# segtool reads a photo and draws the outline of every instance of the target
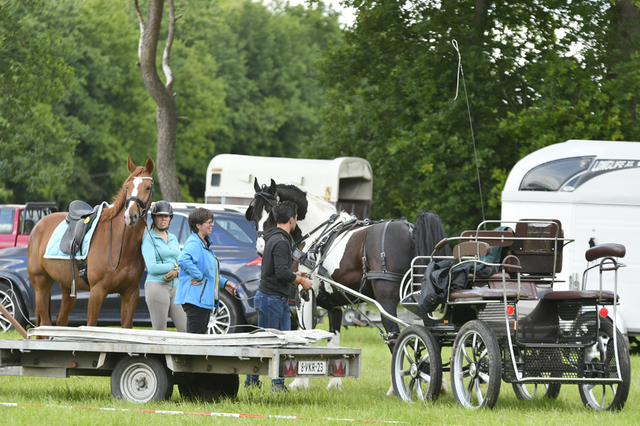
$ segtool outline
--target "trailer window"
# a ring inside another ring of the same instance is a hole
[[[593,160],[593,157],[574,157],[547,162],[532,169],[524,176],[519,189],[522,191],[558,191],[563,185],[563,184],[576,175],[587,170]]]
[[[211,186],[218,187],[220,186],[221,180],[221,174],[217,173],[212,173],[211,178]]]

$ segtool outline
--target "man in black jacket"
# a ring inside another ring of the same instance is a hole
[[[306,291],[312,287],[312,281],[299,272],[295,273],[291,271],[293,260],[290,233],[295,227],[297,222],[297,205],[290,201],[285,201],[276,205],[272,211],[278,227],[273,228],[265,233],[265,248],[263,253],[260,284],[254,298],[254,306],[258,314],[258,326],[262,328],[273,328],[285,331],[291,329],[289,299],[295,293],[296,285],[301,285]],[[272,392],[288,391],[284,383],[284,379],[273,379],[272,384]],[[258,375],[248,375],[244,386],[258,385]]]

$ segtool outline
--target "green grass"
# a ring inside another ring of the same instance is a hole
[[[0,376],[0,403],[18,403],[18,406],[0,406],[0,425],[83,425],[90,424],[137,425],[151,422],[155,425],[246,424],[339,424],[347,422],[330,419],[353,419],[363,421],[391,421],[412,424],[463,425],[614,425],[637,424],[640,417],[640,385],[636,376],[640,369],[640,356],[635,354],[631,356],[632,376],[631,390],[625,408],[618,413],[598,412],[584,408],[576,385],[564,385],[556,401],[518,401],[510,385],[503,382],[499,401],[493,410],[470,411],[459,407],[450,393],[431,403],[406,404],[395,397],[386,397],[390,384],[390,353],[375,328],[350,327],[341,334],[341,345],[362,349],[362,377],[358,379],[344,379],[342,392],[325,390],[327,379],[312,380],[310,390],[295,390],[288,394],[271,394],[267,388],[246,390],[242,385],[236,400],[217,403],[199,404],[182,401],[177,390],[170,402],[138,404],[115,400],[111,397],[109,378],[89,377],[48,378]],[[189,414],[180,415],[147,413],[138,410],[159,410],[202,413],[207,412],[272,416],[300,416],[309,420],[252,417],[248,418],[228,418]],[[112,411],[69,407],[95,407],[116,409]],[[18,333],[8,333],[0,338],[19,338]],[[268,377],[261,378],[268,383]]]

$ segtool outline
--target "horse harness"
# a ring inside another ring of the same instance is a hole
[[[312,271],[318,269],[319,274],[324,276],[322,264],[329,252],[329,249],[338,237],[352,230],[358,226],[371,226],[384,221],[371,221],[367,219],[363,221],[359,220],[355,217],[345,222],[332,227],[330,226],[339,218],[339,214],[334,214],[327,220],[311,231],[306,234],[300,239],[294,243],[294,259]],[[359,292],[362,293],[366,281],[372,279],[383,280],[400,283],[405,275],[387,270],[386,263],[385,241],[388,225],[393,221],[385,221],[381,239],[381,249],[382,271],[372,271],[367,269],[367,262],[366,245],[368,233],[365,235],[365,239],[363,244],[362,265],[363,273]],[[304,252],[297,248],[300,243],[324,226],[325,228],[316,241],[312,244],[308,251]],[[312,254],[320,255],[317,260],[308,257]],[[349,300],[349,298],[343,292],[343,296]]]

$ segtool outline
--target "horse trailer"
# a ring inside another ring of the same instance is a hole
[[[372,166],[365,159],[354,157],[342,157],[331,160],[303,159],[252,156],[229,154],[219,154],[211,160],[207,169],[205,197],[205,203],[244,205],[249,205],[255,195],[254,182],[256,178],[260,183],[269,185],[272,178],[278,184],[293,184],[307,192],[320,197],[332,203],[338,209],[354,215],[361,219],[368,217],[370,213],[373,184]]]
[[[621,302],[618,312],[618,328],[632,339],[640,335],[640,312],[635,305],[640,298],[640,287],[633,280],[640,272],[640,142],[570,140],[543,148],[524,157],[511,170],[502,193],[502,220],[514,220],[534,217],[560,220],[565,233],[576,241],[566,246],[563,255],[563,269],[558,275],[557,289],[576,290],[582,286],[582,272],[588,264],[583,254],[588,248],[605,243],[619,243],[625,245],[627,252],[625,259],[628,267],[621,271],[618,283],[618,292]],[[586,289],[598,289],[598,274],[591,274],[586,284]],[[604,289],[613,290],[614,279],[604,275]]]

